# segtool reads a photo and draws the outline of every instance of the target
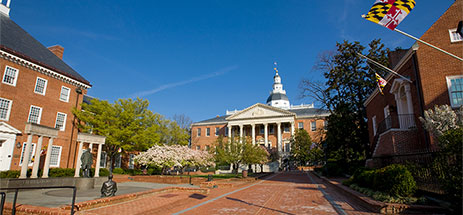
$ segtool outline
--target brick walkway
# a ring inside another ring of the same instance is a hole
[[[226,188],[212,189],[209,195],[176,192],[155,195],[131,201],[79,212],[78,214],[205,214],[209,215],[214,214],[285,214],[289,215],[294,214],[371,214],[364,209],[353,204],[347,199],[333,190],[324,186],[318,178],[314,176],[299,172],[277,174],[261,181],[244,183],[231,188]]]

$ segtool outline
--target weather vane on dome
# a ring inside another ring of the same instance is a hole
[[[278,75],[277,62],[275,60],[274,65],[275,66],[274,69]]]

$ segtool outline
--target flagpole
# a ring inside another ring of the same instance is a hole
[[[446,51],[435,46],[420,39],[415,37],[400,30],[396,28],[393,30],[404,35],[418,41],[435,49],[451,56],[461,61],[463,61],[463,58],[461,58],[453,54]]]
[[[359,53],[356,53],[360,56],[368,60],[376,65],[381,67],[381,68],[385,69],[391,73],[392,73],[402,78],[411,83],[414,83],[411,80],[403,76],[391,69],[381,64],[380,63],[373,60]]]

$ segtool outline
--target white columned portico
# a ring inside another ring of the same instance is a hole
[[[268,144],[268,123],[265,123],[264,126],[264,133],[265,147],[269,147]]]
[[[295,132],[295,123],[293,120],[291,123],[291,135],[294,136]]]
[[[39,136],[35,152],[33,166],[31,177],[32,178],[38,178],[38,172],[40,160],[41,151],[43,140],[43,136]]]
[[[277,122],[277,143],[278,151],[281,152],[282,150],[282,145],[281,130],[281,122]]]
[[[414,113],[413,109],[412,98],[411,94],[410,85],[408,85],[408,84],[404,86],[405,88],[407,103],[408,110],[408,114],[412,114]]]
[[[48,178],[49,168],[50,164],[51,154],[53,143],[54,138],[52,137],[51,137],[48,144],[47,151],[45,159],[44,168],[42,176],[42,178]]]
[[[255,124],[251,124],[252,128],[252,144],[255,145],[256,144],[256,140],[254,139],[256,139],[255,132]]]
[[[26,123],[25,129],[25,133],[28,134],[28,137],[25,150],[23,154],[23,162],[21,167],[21,171],[20,178],[27,178],[27,173],[28,165],[30,161],[32,146],[32,139],[35,134],[39,137],[37,142],[34,161],[31,178],[38,178],[38,171],[40,164],[40,158],[43,140],[43,137],[48,137],[50,142],[52,143],[52,138],[56,138],[58,135],[58,129],[45,126],[31,123]],[[44,165],[44,172],[48,173],[48,169]],[[45,156],[50,157],[51,151]]]
[[[95,173],[94,177],[99,177],[99,173],[100,167],[101,158],[102,144],[98,144],[98,151],[97,156],[95,169]]]
[[[23,155],[23,159],[21,167],[21,170],[19,178],[27,178],[27,173],[28,165],[30,160],[30,156],[29,156],[31,152],[32,144],[32,140],[33,136],[32,134],[28,134],[28,136],[26,146]]]
[[[241,124],[239,125],[240,131],[240,142],[242,140],[243,136],[243,124]]]
[[[75,173],[74,177],[79,177],[80,175],[81,162],[81,158],[83,146],[83,142],[81,141],[79,141],[78,154],[76,162]]]
[[[232,126],[230,125],[228,125],[228,136],[230,140],[232,136]]]
[[[79,177],[80,175],[81,161],[81,156],[83,152],[83,144],[85,143],[89,143],[89,147],[91,149],[90,147],[93,147],[93,144],[98,144],[98,149],[96,162],[95,167],[95,173],[94,177],[99,177],[100,164],[101,158],[102,146],[105,142],[106,137],[102,136],[85,133],[78,133],[77,142],[79,142],[79,147],[77,160],[76,162],[75,173],[74,177]]]

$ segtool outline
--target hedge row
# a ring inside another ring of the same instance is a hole
[[[75,169],[73,168],[51,168],[49,171],[49,177],[73,177],[75,173]],[[4,171],[0,172],[0,178],[19,178],[20,174],[20,170],[10,170],[8,171]],[[108,170],[104,168],[100,168],[99,175],[102,176],[106,176],[110,175]],[[27,175],[29,178],[32,174],[32,170],[28,169]],[[94,167],[91,170],[91,174],[94,175],[95,171]],[[38,170],[38,175],[41,176],[42,174],[42,170]],[[82,176],[82,172],[81,170],[81,174]]]
[[[400,196],[404,197],[411,196],[416,190],[416,183],[412,175],[408,169],[404,165],[395,164],[379,169],[373,169],[361,168],[356,171],[353,176],[343,183],[348,186],[352,184],[356,184],[362,187],[368,188],[386,193],[386,194],[399,197]]]

